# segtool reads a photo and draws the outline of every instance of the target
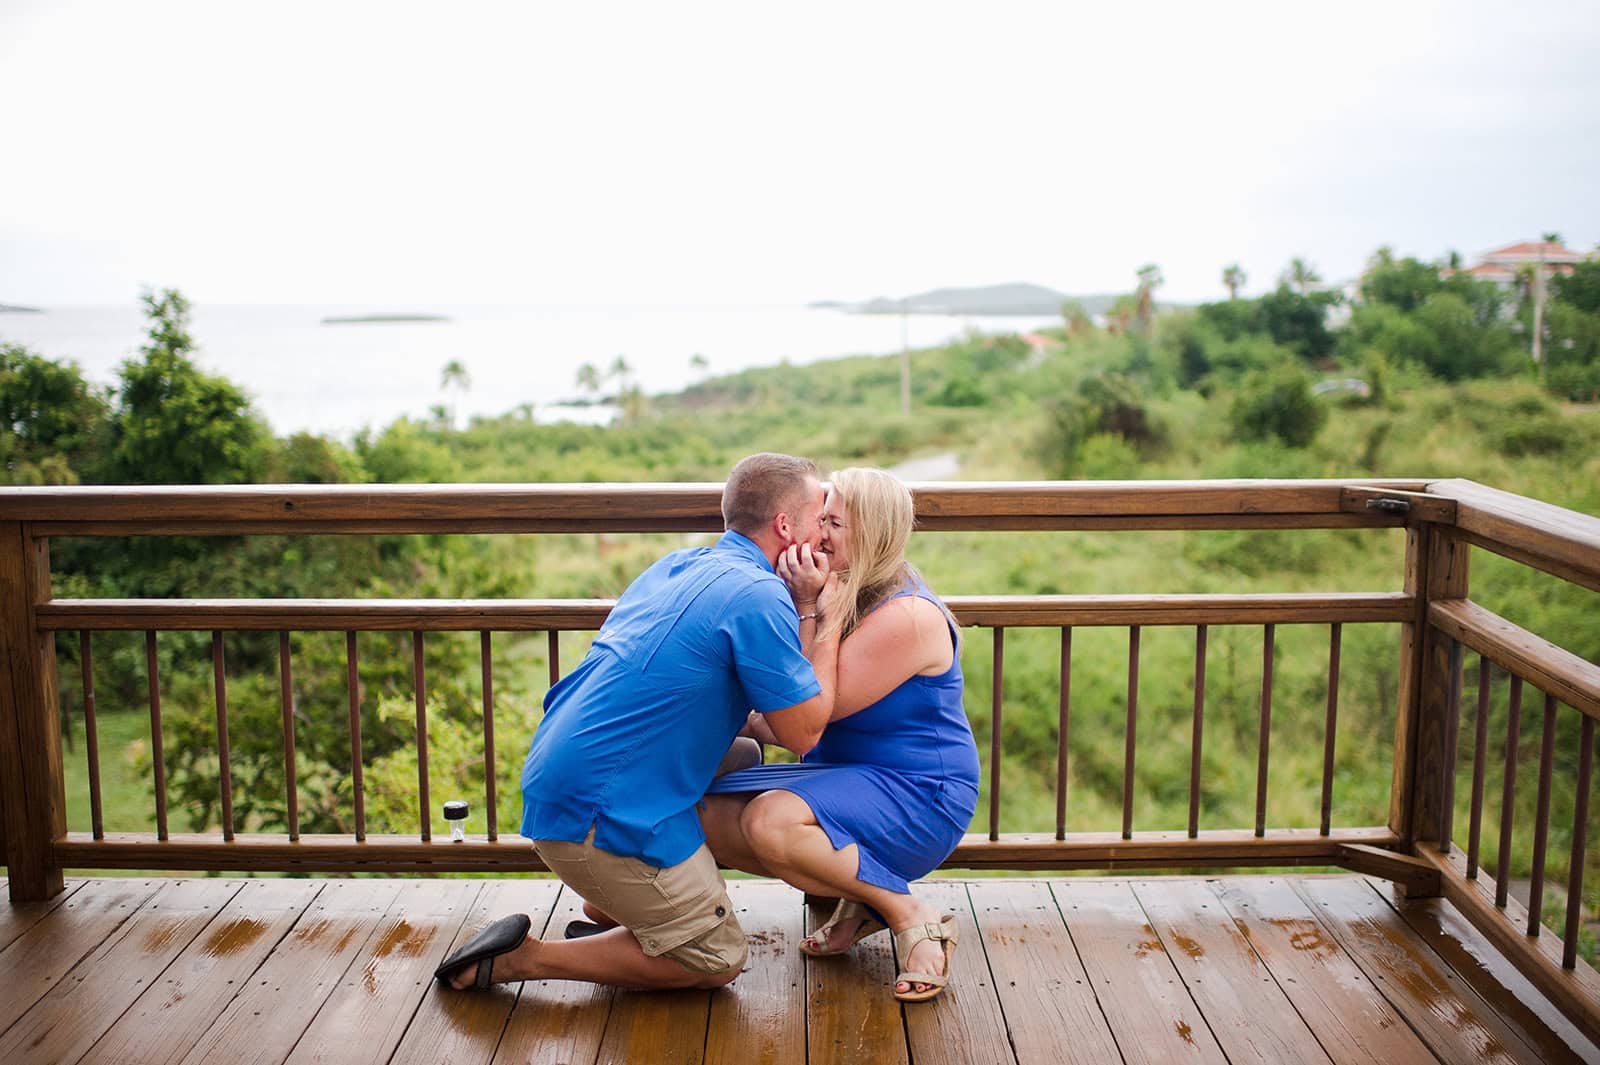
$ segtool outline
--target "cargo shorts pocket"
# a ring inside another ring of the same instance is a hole
[[[658,895],[660,919],[634,931],[647,955],[669,956],[692,971],[721,972],[742,966],[748,946],[717,867],[708,849],[702,845],[688,860],[661,870],[650,885]]]

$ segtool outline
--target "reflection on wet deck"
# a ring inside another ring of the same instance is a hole
[[[889,997],[895,966],[889,936],[874,936],[843,958],[807,959],[795,941],[817,919],[785,885],[738,881],[730,889],[752,943],[748,968],[731,987],[715,992],[643,993],[546,980],[469,995],[438,990],[430,972],[451,947],[495,915],[522,909],[552,936],[575,914],[578,901],[551,880],[342,880],[106,879],[74,882],[50,903],[0,906],[0,1062],[605,1062],[1175,1062],[1600,1062],[1600,1051],[1538,994],[1444,900],[1400,900],[1383,881],[1341,875],[931,881],[928,897],[960,917],[962,937],[951,988],[937,1003],[902,1007]]]

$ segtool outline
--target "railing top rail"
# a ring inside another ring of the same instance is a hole
[[[1600,518],[1463,479],[1430,482],[1427,493],[1455,500],[1457,507],[1455,528],[1471,542],[1505,555],[1600,591]]]
[[[720,483],[590,483],[558,484],[135,486],[76,486],[0,489],[0,519],[45,525],[44,533],[89,535],[210,531],[271,532],[364,531],[442,531],[446,522],[462,531],[720,531]],[[1380,526],[1396,522],[1383,514],[1353,515],[1341,509],[1341,489],[1355,485],[1421,492],[1427,483],[1417,479],[1329,479],[1093,482],[913,482],[920,528],[945,529],[1084,527],[1079,523],[1107,519],[1126,520],[1135,528],[1141,519],[1239,519],[1283,515]]]
[[[615,602],[605,599],[401,600],[393,599],[104,599],[98,600],[56,599],[36,608],[37,623],[45,631],[96,630],[152,630],[437,631],[594,630],[600,628]],[[1403,593],[1293,593],[1277,594],[950,596],[944,600],[961,624],[993,627],[1078,625],[1087,626],[1366,622],[1400,622],[1414,617],[1415,599]]]

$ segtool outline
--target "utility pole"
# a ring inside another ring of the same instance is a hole
[[[1542,343],[1543,322],[1545,306],[1545,242],[1542,238],[1539,245],[1539,257],[1535,268],[1534,287],[1534,312],[1532,346],[1532,357],[1542,381],[1547,375],[1543,360]]]

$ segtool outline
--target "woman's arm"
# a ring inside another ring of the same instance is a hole
[[[745,726],[741,729],[739,736],[754,738],[761,744],[781,745],[766,722],[764,714],[751,710],[748,715]]]
[[[904,596],[891,600],[869,613],[839,648],[836,690],[831,721],[841,719],[870,706],[914,675],[937,675],[951,668],[954,649],[945,615],[936,604],[919,596]]]

